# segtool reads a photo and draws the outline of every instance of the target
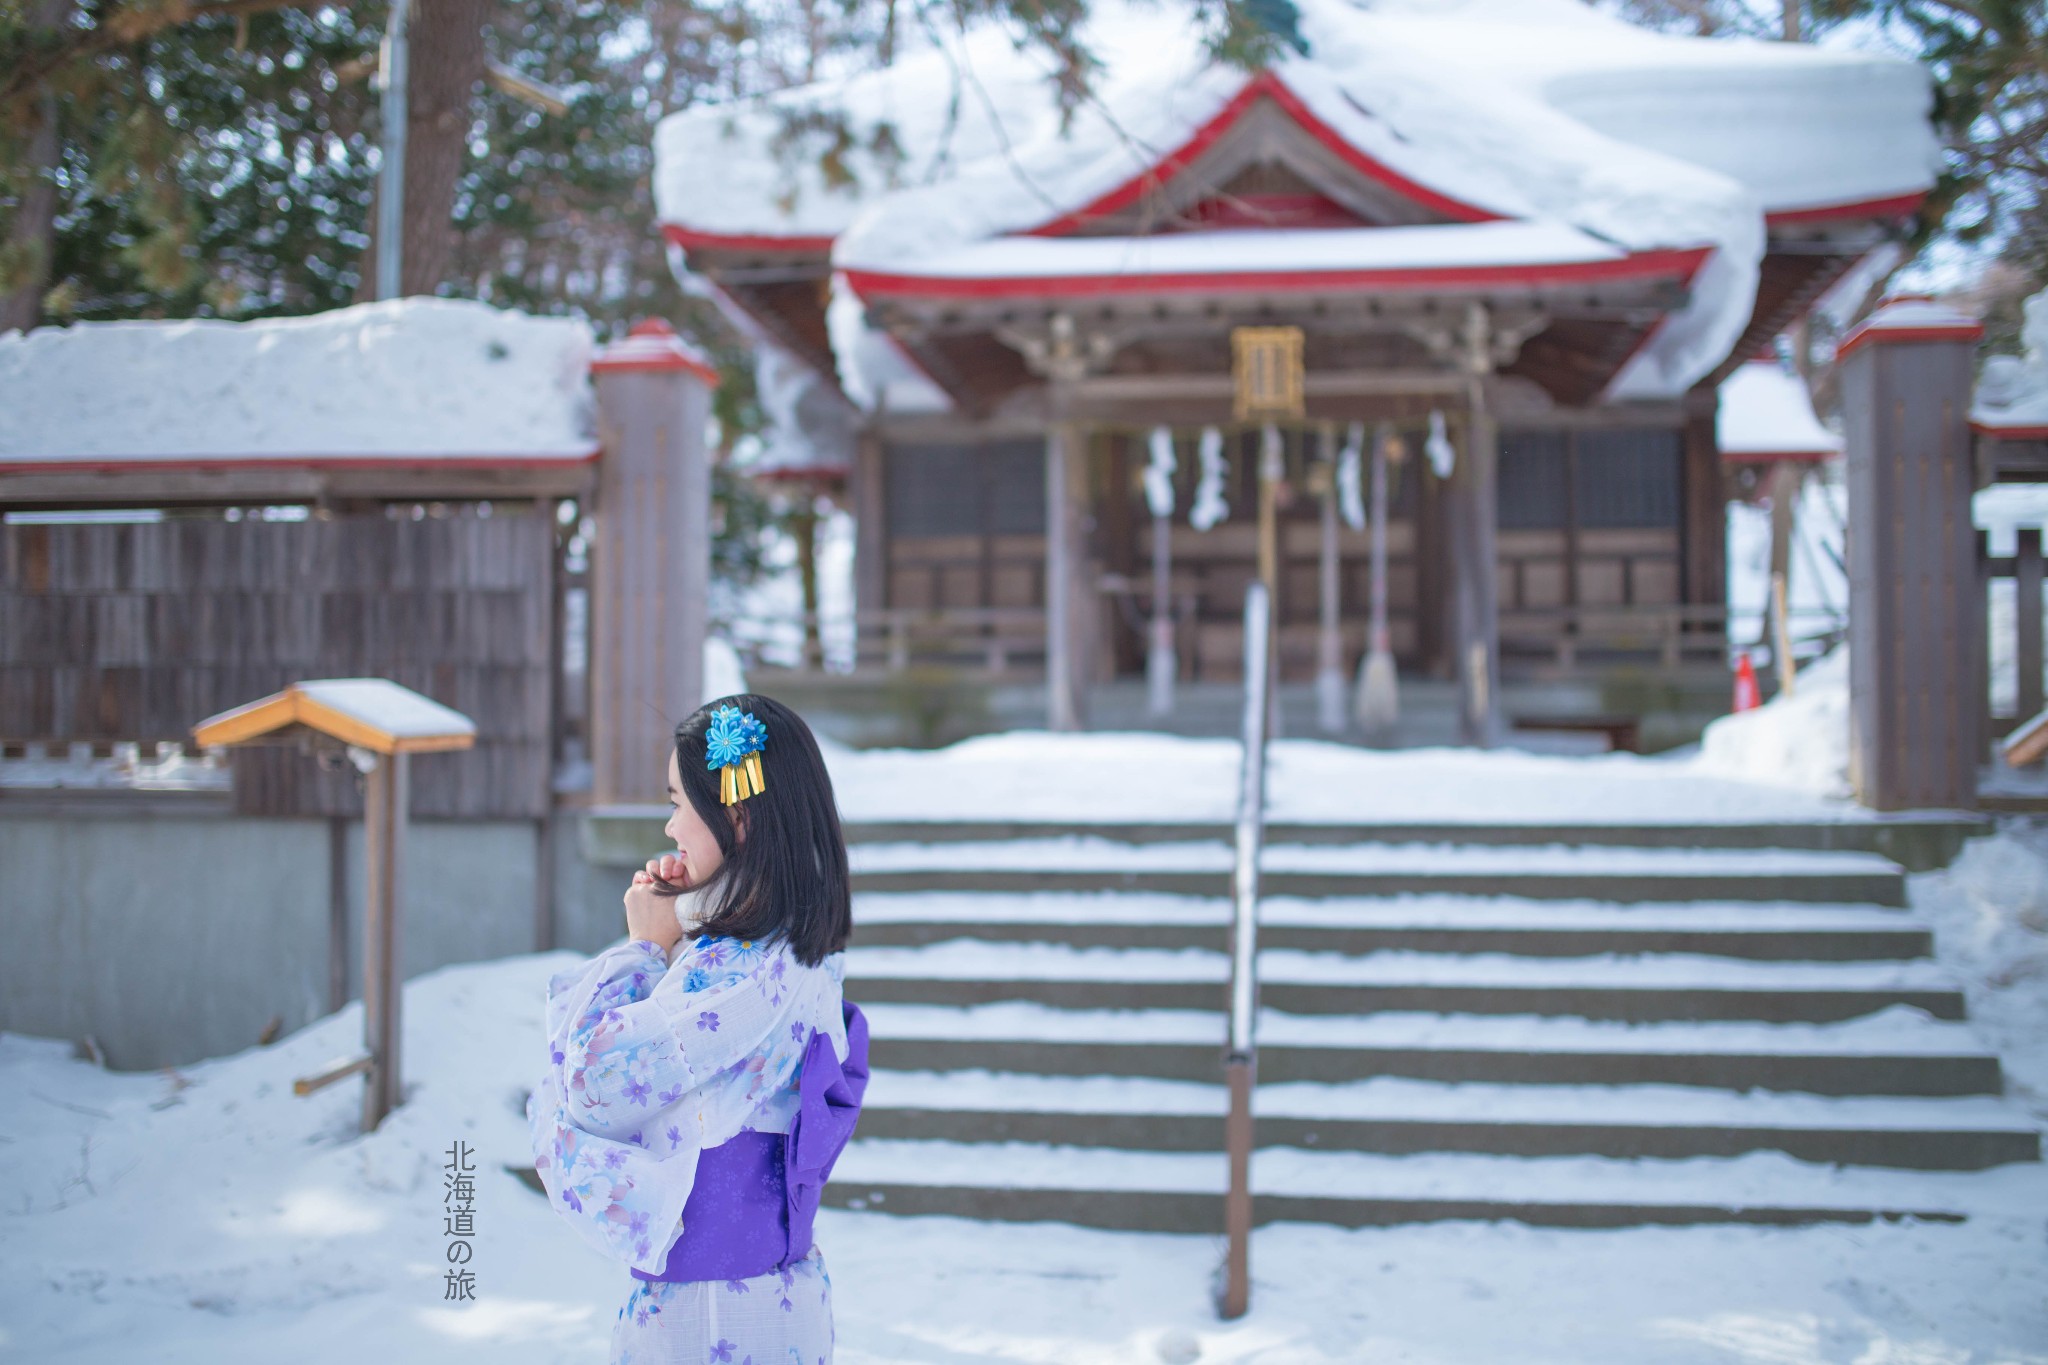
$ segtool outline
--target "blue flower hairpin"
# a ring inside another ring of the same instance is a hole
[[[742,714],[737,707],[727,704],[714,711],[706,735],[707,769],[720,769],[721,801],[730,805],[762,791],[765,786],[759,755],[765,747],[768,728],[751,713]]]

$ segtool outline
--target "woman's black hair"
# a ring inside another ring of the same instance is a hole
[[[682,788],[695,811],[716,837],[724,862],[705,883],[717,908],[691,935],[714,934],[759,940],[784,932],[799,961],[810,966],[844,947],[851,930],[850,876],[844,839],[829,776],[813,733],[795,711],[765,695],[737,693],[706,704],[676,726],[675,747]],[[705,736],[715,710],[728,705],[755,716],[767,729],[760,757],[764,789],[729,808],[721,802],[718,770],[707,768]],[[731,813],[746,823],[742,841]]]

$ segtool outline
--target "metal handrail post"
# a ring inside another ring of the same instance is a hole
[[[1260,853],[1263,840],[1270,645],[1270,597],[1264,584],[1255,581],[1247,589],[1244,620],[1244,677],[1243,744],[1236,820],[1228,1036],[1224,1065],[1230,1101],[1224,1133],[1231,1177],[1224,1207],[1228,1248],[1220,1313],[1225,1320],[1241,1317],[1249,1307],[1249,1244],[1252,1222],[1250,1167],[1253,1143],[1251,1104],[1256,1068],[1255,1024],[1257,1005],[1256,929]]]

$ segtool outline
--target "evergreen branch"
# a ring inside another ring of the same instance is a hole
[[[195,20],[214,18],[245,19],[253,14],[336,3],[346,7],[346,0],[197,0],[171,0],[163,5],[130,5],[113,9],[95,28],[70,33],[65,39],[39,54],[17,53],[12,60],[0,63],[9,69],[0,84],[0,110],[13,112],[23,100],[34,98],[55,74],[73,63],[96,57]]]

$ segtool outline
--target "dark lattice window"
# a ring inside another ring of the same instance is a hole
[[[889,533],[896,538],[996,534],[1042,534],[1045,525],[1044,446],[1041,440],[1027,439],[978,443],[898,445],[887,451],[886,494]]]
[[[1568,444],[1564,432],[1506,432],[1501,437],[1497,476],[1497,524],[1504,529],[1549,529],[1565,527],[1567,519]]]
[[[1680,516],[1680,470],[1681,450],[1679,432],[1669,429],[1584,431],[1576,434],[1574,493],[1578,526],[1585,528],[1676,527]]]

